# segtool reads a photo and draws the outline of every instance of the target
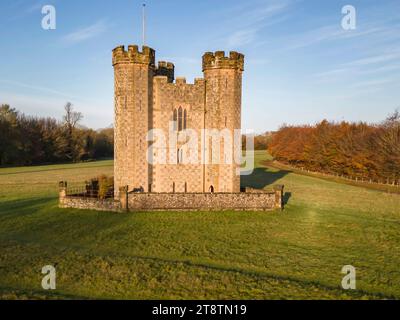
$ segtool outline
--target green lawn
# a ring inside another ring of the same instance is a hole
[[[112,161],[70,165],[0,169],[0,298],[102,298],[159,299],[323,299],[400,298],[400,196],[262,167],[261,163],[268,155],[258,152],[256,158],[257,168],[252,176],[243,178],[243,185],[270,188],[276,183],[285,184],[287,206],[284,212],[162,213],[141,213],[119,214],[57,208],[57,182],[63,179],[74,185],[101,173],[112,175]],[[51,292],[41,289],[41,267],[50,264],[57,267],[57,290]],[[357,291],[345,291],[341,289],[342,267],[350,264],[357,268]]]

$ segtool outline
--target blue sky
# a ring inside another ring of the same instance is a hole
[[[321,119],[378,122],[400,106],[400,0],[371,1],[367,0],[253,0],[249,1],[227,0],[147,0],[147,43],[157,51],[157,59],[175,62],[177,76],[185,76],[189,82],[202,75],[201,56],[205,51],[235,50],[246,54],[246,66],[243,85],[243,116],[242,127],[260,132],[277,129],[281,124],[315,123]],[[0,103],[7,103],[28,114],[61,118],[64,104],[69,100],[85,117],[82,124],[95,128],[108,127],[113,121],[113,72],[111,64],[111,50],[118,45],[141,44],[141,1],[127,0],[44,0],[0,0]],[[42,5],[54,5],[57,11],[57,30],[42,30]],[[357,22],[355,30],[343,30],[341,23],[343,6],[350,4],[356,8]]]

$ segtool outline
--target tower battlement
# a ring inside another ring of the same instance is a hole
[[[158,64],[158,69],[165,68],[165,69],[169,69],[173,70],[175,67],[173,63],[164,61],[159,61]]]
[[[203,56],[203,71],[210,69],[237,69],[244,72],[244,55],[240,53],[233,51],[229,52],[229,56],[225,56],[225,51],[216,51],[215,53],[211,52],[206,52]]]
[[[195,78],[193,83],[188,83],[185,77],[176,77],[175,83],[170,81],[169,80],[167,76],[159,75],[158,75],[153,78],[155,82],[155,83],[162,84],[167,84],[173,86],[197,86],[204,87],[205,79],[203,78]]]
[[[155,50],[149,47],[145,46],[142,47],[141,53],[137,45],[130,45],[126,51],[124,46],[119,46],[114,49],[112,54],[113,60],[113,66],[117,64],[127,64],[132,63],[149,65],[154,67],[155,63]]]
[[[164,61],[160,61],[159,60],[158,65],[156,72],[156,75],[159,76],[167,76],[169,82],[173,82],[175,77],[174,73],[175,69],[175,67],[173,63]]]

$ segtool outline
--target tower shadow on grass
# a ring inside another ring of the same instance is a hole
[[[39,210],[47,206],[55,201],[55,197],[46,197],[42,198],[33,198],[16,200],[0,201],[0,219],[5,219],[13,216],[17,216],[22,217],[20,216],[35,214]]]
[[[285,170],[274,171],[270,171],[266,168],[256,168],[251,175],[245,176],[241,176],[241,187],[244,188],[248,187],[258,189],[266,189],[264,188],[272,189],[273,185],[279,180],[286,176],[288,174],[292,172]],[[287,205],[292,195],[292,192],[285,192],[283,199],[285,205]]]
[[[265,168],[256,168],[251,175],[245,176],[241,176],[241,187],[245,188],[248,187],[258,189],[263,189],[267,187],[272,187],[276,182],[284,177],[292,171],[282,170],[272,172]]]

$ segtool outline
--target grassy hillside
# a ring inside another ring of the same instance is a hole
[[[245,299],[273,299],[284,298],[307,299],[400,298],[400,274],[398,268],[400,264],[400,196],[262,167],[261,163],[268,156],[260,151],[256,156],[257,167],[253,175],[243,178],[243,185],[269,188],[276,183],[285,184],[287,206],[284,212],[250,213],[237,212],[211,213],[140,213],[120,214],[62,209],[57,208],[57,184],[60,179],[77,183],[101,173],[112,174],[112,161],[72,165],[4,169],[0,169],[0,298],[127,298],[142,299],[155,298],[222,299],[226,298]],[[41,290],[41,267],[52,263],[57,269],[57,290],[50,292]],[[341,289],[342,267],[349,264],[357,267],[357,291],[345,291]]]

